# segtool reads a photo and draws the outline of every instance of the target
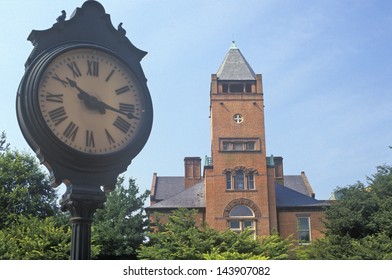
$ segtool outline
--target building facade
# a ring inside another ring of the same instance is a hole
[[[211,148],[211,155],[206,157],[202,172],[201,157],[185,157],[184,162],[184,176],[159,176],[154,172],[151,189],[150,206],[146,208],[151,220],[157,213],[169,214],[174,210],[180,208],[197,209],[199,220],[218,230],[230,229],[239,232],[247,228],[252,230],[257,236],[266,235],[277,232],[283,237],[292,236],[305,244],[322,236],[324,226],[322,222],[323,212],[328,203],[315,199],[315,195],[304,172],[298,175],[285,175],[283,171],[283,157],[267,156],[264,120],[264,101],[262,75],[254,72],[237,46],[233,42],[216,74],[211,74],[210,101]]]

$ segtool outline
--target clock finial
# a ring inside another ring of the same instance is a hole
[[[120,24],[118,26],[118,30],[121,35],[125,36],[126,34],[126,30],[122,27],[123,23],[121,21]]]
[[[64,22],[66,17],[66,13],[64,9],[63,11],[62,9],[61,14],[59,17],[58,16],[56,20],[58,23],[62,23]]]

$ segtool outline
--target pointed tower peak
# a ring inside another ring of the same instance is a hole
[[[256,75],[242,54],[234,41],[232,41],[228,52],[223,62],[219,68],[217,72],[217,78],[220,80],[255,80]]]
[[[238,47],[236,45],[235,41],[233,40],[231,44],[229,49],[238,49]]]

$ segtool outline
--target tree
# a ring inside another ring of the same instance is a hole
[[[6,136],[6,132],[5,134],[4,130],[0,136],[0,154],[5,153],[3,152],[9,149],[9,143],[7,143]]]
[[[134,179],[129,179],[128,187],[124,187],[124,177],[119,177],[115,190],[107,194],[107,200],[104,209],[98,209],[95,215],[93,225],[95,244],[101,246],[101,251],[97,258],[102,259],[136,259],[136,249],[145,241],[147,228],[148,224],[148,220],[143,207],[145,201],[149,195],[149,190],[138,196],[139,190]]]
[[[18,215],[32,215],[36,217],[43,218],[54,215],[58,212],[58,208],[56,204],[56,194],[54,189],[49,186],[49,181],[46,174],[42,171],[35,157],[25,153],[10,150],[2,146],[3,151],[0,155],[0,209],[0,229],[10,225],[17,220]]]
[[[367,178],[367,185],[360,182],[343,188],[338,189],[340,199],[326,210],[326,231],[325,238],[316,241],[310,246],[299,252],[300,258],[315,259],[392,259],[392,167],[385,165],[377,168],[377,172],[372,176]]]
[[[70,245],[71,233],[68,226],[59,226],[53,217],[42,219],[29,215],[30,216],[19,215],[16,221],[7,228],[0,230],[0,259],[7,260],[58,260],[69,259],[70,251]]]
[[[238,234],[230,230],[222,232],[209,228],[206,224],[198,226],[195,218],[196,214],[195,210],[180,209],[175,211],[169,216],[167,224],[158,224],[157,231],[149,235],[150,239],[149,243],[142,245],[139,251],[139,258],[143,259],[170,260],[180,260],[225,259],[284,259],[288,258],[291,245],[291,241],[282,239],[277,235],[268,236],[255,239],[252,231],[244,231]]]

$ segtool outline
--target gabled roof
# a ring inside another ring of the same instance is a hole
[[[294,190],[305,195],[312,197],[316,196],[315,195],[308,181],[304,172],[302,172],[301,175],[284,175],[284,186]]]
[[[220,80],[255,80],[256,75],[238,48],[233,41],[229,50],[223,62],[219,68],[217,72],[217,78]]]
[[[148,207],[145,209],[170,208],[205,208],[204,182],[201,182],[191,187],[186,189],[185,189],[173,196],[167,199],[154,204],[154,205]]]
[[[155,194],[155,200],[158,201],[164,200],[169,198],[177,194],[185,189],[184,182],[184,177],[182,176],[158,176],[156,177]]]
[[[276,196],[276,204],[277,208],[281,208],[304,207],[321,207],[330,205],[327,202],[320,200],[315,199],[304,194],[297,192],[292,189],[279,184],[275,184]]]

